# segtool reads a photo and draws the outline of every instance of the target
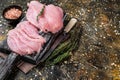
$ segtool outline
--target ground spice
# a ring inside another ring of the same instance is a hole
[[[14,8],[11,9],[5,12],[5,15],[4,13],[5,18],[10,19],[16,19],[20,17],[22,13],[22,11],[18,9]]]

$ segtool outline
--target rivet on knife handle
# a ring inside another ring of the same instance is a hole
[[[73,18],[72,18],[66,26],[64,30],[67,34],[68,33],[76,23],[77,21],[77,19]]]

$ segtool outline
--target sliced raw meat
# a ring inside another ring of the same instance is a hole
[[[48,22],[45,17],[41,16],[39,16],[38,24],[38,28],[44,32],[48,32],[47,31],[46,27],[47,29],[49,26]]]
[[[48,5],[44,5],[37,1],[31,1],[28,5],[29,8],[28,9],[26,15],[28,21],[34,25],[39,29],[44,32],[50,32],[55,33],[59,31],[60,31],[63,26],[63,19],[62,21],[63,15],[63,11],[60,7],[52,5],[53,4]],[[39,14],[42,10],[43,10],[43,13],[42,15],[38,16]],[[43,6],[45,6],[44,11],[43,8]]]
[[[43,37],[38,34],[38,30],[32,25],[27,21],[22,21],[24,22],[20,22],[15,29],[9,31],[8,34],[8,40],[7,38],[8,45],[12,51],[13,51],[21,55],[31,54],[35,52],[39,52],[42,48],[42,47],[46,41]]]
[[[22,40],[27,46],[28,44],[28,47],[32,48],[35,52],[39,52],[42,48],[42,47],[45,42],[45,40],[41,35],[39,39],[33,39],[27,36],[24,32],[20,31],[18,31],[20,36],[20,37],[24,38]]]
[[[7,41],[8,44],[11,50],[17,53],[22,53],[22,52],[19,48],[17,37],[17,35],[16,35],[14,30],[10,30],[8,34],[9,35],[11,36],[8,36]]]
[[[31,24],[27,21],[22,21],[24,22],[20,22],[17,26],[16,29],[20,29],[26,33],[29,37],[34,38],[40,38],[39,33],[38,35],[38,30]],[[32,33],[32,34],[31,35],[31,33]]]
[[[32,2],[28,3],[28,7],[29,7],[27,11],[26,16],[27,20],[33,24],[33,25],[38,26],[38,24],[37,17],[43,7],[43,4],[39,3],[41,2],[35,1],[30,1]]]
[[[22,55],[34,53],[35,50],[31,48],[31,47],[27,45],[28,41],[25,42],[24,37],[20,34],[19,34],[18,30],[16,33],[18,38],[17,39],[20,43],[22,45],[19,46],[21,51],[25,51],[19,54],[21,54]]]
[[[63,26],[63,21],[62,20],[63,16],[63,12],[61,12],[60,8],[57,7],[51,4],[51,5],[46,6],[45,10],[45,14],[44,14],[46,19],[49,24],[49,27],[45,27],[47,30],[53,33],[55,33],[59,31],[60,31]]]
[[[10,37],[9,35],[8,37],[7,41],[8,39],[8,44],[11,50],[21,55],[25,54],[29,54],[34,51],[20,41],[17,34],[17,30],[16,32],[15,29],[9,32]],[[13,48],[13,46],[14,46],[14,47]]]

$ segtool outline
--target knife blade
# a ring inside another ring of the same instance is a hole
[[[54,51],[56,47],[67,37],[68,37],[68,34],[67,34],[74,26],[77,22],[77,19],[73,18],[72,18],[66,26],[63,33],[59,36],[58,37],[55,41],[51,47],[41,59],[39,58],[38,58],[40,62],[44,62],[50,55],[53,51],[53,49]]]

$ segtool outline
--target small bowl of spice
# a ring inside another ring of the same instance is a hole
[[[8,23],[15,23],[15,24],[21,20],[23,15],[22,16],[23,13],[22,8],[20,6],[16,5],[11,5],[7,7],[3,10],[3,14],[2,14],[4,18],[8,21],[10,22]]]

